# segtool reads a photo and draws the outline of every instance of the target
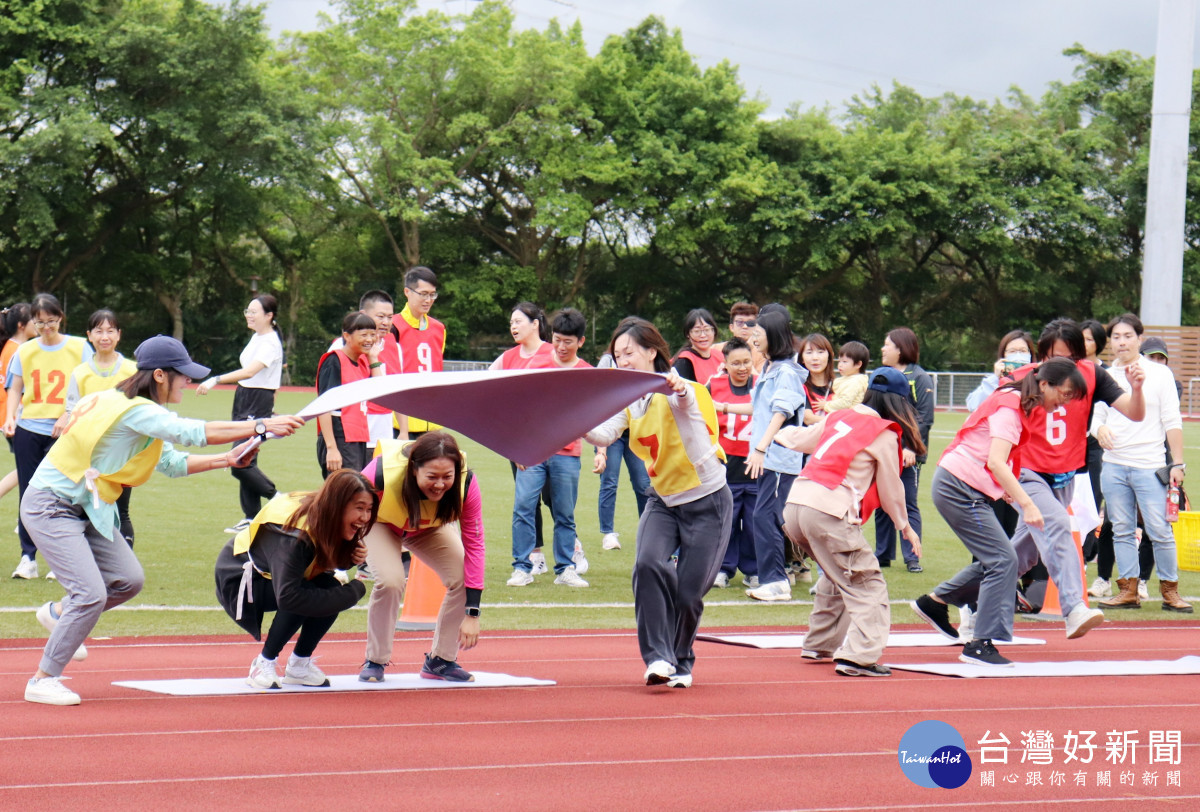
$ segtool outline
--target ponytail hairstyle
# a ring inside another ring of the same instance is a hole
[[[12,305],[0,312],[0,344],[23,331],[24,327],[32,320],[30,305],[24,302],[20,302]]]
[[[279,328],[277,316],[278,306],[278,301],[274,295],[268,293],[256,295],[251,301],[258,301],[265,314],[271,317],[271,327],[279,334]]]
[[[404,451],[409,460],[400,487],[400,500],[406,508],[409,518],[409,529],[414,530],[419,527],[421,501],[428,499],[421,490],[417,481],[417,471],[426,464],[437,459],[447,459],[453,463],[455,470],[454,480],[437,504],[436,516],[444,524],[458,521],[462,513],[462,503],[461,484],[465,475],[463,456],[454,437],[445,431],[429,431],[410,444]]]
[[[868,388],[864,396],[863,404],[877,412],[882,418],[897,423],[901,429],[902,446],[911,450],[918,455],[923,455],[928,452],[921,438],[916,410],[909,397],[876,389]]]
[[[536,304],[528,301],[523,301],[516,304],[510,312],[521,312],[528,320],[538,322],[538,330],[539,338],[544,342],[549,342],[552,338],[550,325],[542,308]]]
[[[349,469],[340,469],[330,474],[318,490],[304,494],[297,508],[284,524],[285,529],[297,529],[303,520],[305,527],[304,531],[314,546],[315,552],[312,572],[320,573],[335,569],[345,569],[352,565],[352,553],[378,518],[379,499],[370,482],[359,472]],[[341,539],[345,511],[353,499],[361,493],[368,493],[373,501],[370,521],[351,539]]]
[[[1017,381],[1010,381],[999,388],[1002,390],[1009,389],[1020,392],[1021,408],[1027,416],[1036,408],[1042,405],[1042,396],[1039,383],[1044,381],[1050,386],[1057,387],[1069,382],[1072,388],[1071,400],[1086,398],[1086,383],[1075,362],[1068,358],[1056,357],[1042,362],[1036,369]]]

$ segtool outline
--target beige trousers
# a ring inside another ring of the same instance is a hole
[[[784,511],[785,532],[796,546],[816,560],[824,574],[818,584],[804,649],[833,653],[833,657],[866,666],[877,663],[885,647],[890,627],[890,610],[887,588],[872,547],[863,536],[861,527],[809,507],[788,503]]]
[[[431,651],[433,655],[449,661],[457,659],[459,630],[465,616],[466,594],[464,580],[464,550],[459,524],[453,523],[402,537],[378,522],[364,538],[369,568],[375,578],[368,605],[366,659],[386,665],[391,659],[397,615],[406,584],[401,554],[404,548],[434,571],[447,591],[438,614]]]

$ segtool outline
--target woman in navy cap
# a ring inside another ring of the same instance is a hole
[[[124,487],[143,484],[155,469],[173,477],[250,463],[255,446],[244,446],[216,455],[191,455],[175,450],[174,444],[197,446],[227,443],[269,433],[286,437],[303,424],[302,419],[283,415],[261,420],[207,422],[179,417],[164,406],[181,402],[183,387],[193,379],[206,377],[211,370],[193,361],[179,340],[160,335],[143,342],[136,352],[137,372],[114,389],[81,398],[60,438],[37,469],[21,502],[20,518],[67,593],[60,603],[49,602],[38,610],[38,619],[51,633],[38,669],[26,687],[25,700],[46,704],[75,705],[81,698],[59,681],[68,659],[85,657],[83,643],[104,611],[130,600],[141,590],[144,579],[142,568],[131,548],[121,540],[116,502]]]
[[[925,454],[907,379],[898,369],[883,367],[872,372],[862,404],[832,414],[820,424],[781,429],[774,441],[811,456],[790,490],[783,514],[785,532],[795,545],[816,560],[822,570],[802,654],[806,659],[835,661],[837,674],[848,676],[889,676],[890,670],[879,662],[891,624],[887,586],[872,547],[863,536],[861,524],[875,506],[885,511],[919,558],[921,551],[920,537],[909,521],[900,474],[902,447]]]

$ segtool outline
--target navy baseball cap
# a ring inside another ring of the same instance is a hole
[[[212,370],[193,361],[182,343],[172,337],[158,335],[144,341],[135,351],[138,370],[171,369],[193,379],[201,379],[207,377]]]
[[[868,389],[884,392],[889,392],[904,397],[910,397],[910,387],[907,378],[897,369],[885,366],[878,368],[870,373]]]

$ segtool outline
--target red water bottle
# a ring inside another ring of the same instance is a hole
[[[1177,485],[1172,484],[1168,487],[1166,506],[1166,517],[1167,521],[1173,523],[1178,521],[1179,517],[1180,490]]]

